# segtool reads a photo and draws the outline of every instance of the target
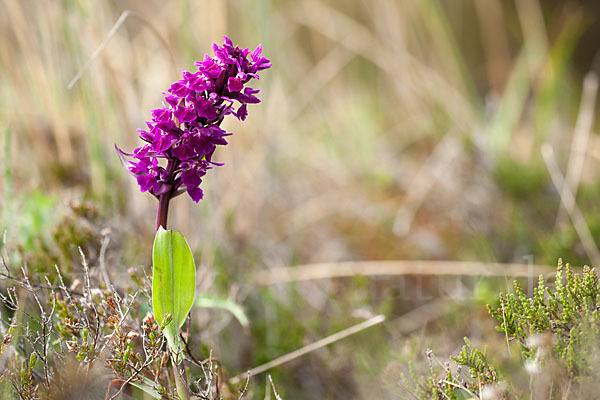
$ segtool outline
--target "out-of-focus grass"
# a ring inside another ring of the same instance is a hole
[[[560,202],[540,156],[540,146],[548,141],[567,165],[580,97],[581,75],[571,62],[580,39],[595,22],[584,5],[574,2],[567,6],[535,1],[494,2],[404,1],[307,1],[201,2],[195,1],[45,2],[6,0],[0,18],[0,129],[12,133],[5,162],[4,198],[10,197],[8,244],[32,252],[49,252],[31,242],[52,232],[55,215],[68,212],[66,199],[90,199],[99,206],[103,222],[121,238],[113,256],[115,275],[135,264],[148,264],[155,204],[122,169],[112,147],[115,141],[128,150],[137,145],[136,127],[142,127],[169,84],[225,34],[244,47],[262,42],[274,66],[259,83],[263,104],[252,107],[246,123],[227,122],[234,135],[215,157],[227,165],[213,169],[204,181],[206,197],[198,207],[182,196],[172,204],[171,226],[183,232],[196,252],[204,290],[231,295],[246,304],[252,321],[252,330],[243,334],[235,324],[224,328],[217,323],[227,318],[204,311],[195,317],[212,327],[204,337],[233,374],[351,324],[354,309],[400,314],[420,304],[419,292],[394,296],[394,280],[378,280],[362,285],[345,279],[260,289],[247,285],[253,270],[302,263],[364,259],[426,258],[521,262],[524,255],[553,265],[557,257],[584,262],[588,259],[573,228],[554,224]],[[379,377],[380,353],[407,354],[392,319],[384,329],[323,351],[276,373],[281,391],[297,398],[369,398],[365,382]],[[596,238],[598,136],[590,134],[581,181],[580,205]],[[463,334],[479,334],[474,330],[456,332],[447,320],[424,326],[420,332],[432,332],[428,345],[448,350],[460,346]],[[70,91],[66,86],[104,40],[124,10],[133,11]],[[416,285],[435,297],[438,285],[421,281]],[[59,239],[45,238],[45,246],[61,247]],[[393,385],[381,393],[403,393]]]

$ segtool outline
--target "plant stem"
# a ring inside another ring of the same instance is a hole
[[[173,190],[173,183],[171,182],[170,187],[163,193],[159,195],[159,201],[157,210],[156,225],[156,232],[162,226],[166,231],[167,225],[169,203],[171,199]],[[166,167],[167,174],[166,178],[167,182],[168,182],[172,181],[173,175],[176,165],[172,160],[169,160]]]
[[[177,393],[181,400],[190,400],[190,393],[184,364],[183,363],[183,359],[178,365],[175,358],[172,358],[173,368],[176,386]]]
[[[171,197],[171,191],[166,192],[168,193],[164,193],[159,196],[159,201],[157,210],[156,225],[156,230],[157,232],[160,226],[167,230],[167,224],[169,204]]]

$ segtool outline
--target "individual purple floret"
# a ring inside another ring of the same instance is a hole
[[[253,78],[259,79],[258,72],[272,67],[269,59],[262,56],[262,44],[251,52],[233,45],[231,40],[225,36],[223,46],[213,45],[214,57],[204,56],[204,60],[194,63],[198,68],[197,72],[182,71],[182,79],[172,84],[165,96],[164,107],[152,111],[152,120],[147,122],[147,129],[138,129],[141,139],[147,143],[135,149],[132,154],[126,153],[115,146],[121,158],[130,172],[135,176],[142,192],[148,191],[159,200],[156,227],[162,226],[166,229],[169,200],[185,192],[197,203],[203,196],[200,185],[207,170],[218,164],[211,159],[217,145],[227,145],[225,137],[231,135],[220,127],[225,116],[232,114],[240,120],[245,120],[247,113],[247,105],[261,102],[255,95],[260,91],[245,85]],[[126,161],[125,156],[132,158]]]

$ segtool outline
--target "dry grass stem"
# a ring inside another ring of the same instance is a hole
[[[382,323],[385,319],[385,315],[378,315],[374,317],[336,333],[319,340],[301,348],[266,363],[257,367],[253,368],[246,372],[238,375],[228,380],[232,384],[237,384],[251,376],[256,375],[283,364],[314,351],[331,344],[376,325]]]
[[[69,83],[67,87],[68,89],[72,89],[73,87],[82,76],[96,59],[108,44],[112,38],[129,17],[137,17],[143,24],[147,26],[150,30],[167,50],[169,54],[172,65],[175,65],[174,57],[167,42],[163,38],[156,28],[145,19],[134,12],[129,10],[124,10],[110,30],[103,41],[89,58],[81,69],[77,73]]]
[[[575,196],[565,183],[564,178],[556,161],[552,147],[548,143],[542,146],[541,151],[547,168],[550,174],[553,183],[559,194],[562,190],[561,201],[565,202],[563,204],[568,212],[574,227],[588,256],[592,261],[594,265],[599,265],[600,259],[600,253],[587,224],[584,216],[579,208],[576,204]],[[567,207],[570,204],[574,205],[570,211]]]
[[[254,276],[254,283],[258,285],[269,285],[300,281],[346,277],[350,277],[359,275],[366,276],[427,275],[438,276],[478,276],[501,277],[535,277],[540,275],[551,276],[555,273],[551,267],[543,265],[509,263],[511,264],[458,261],[395,260],[387,260],[385,261],[366,261],[310,264],[291,267],[279,267],[258,271]]]
[[[586,158],[586,150],[588,146],[591,130],[593,126],[596,101],[598,89],[598,78],[595,73],[591,72],[586,75],[583,84],[583,90],[579,112],[574,130],[570,156],[563,188],[561,192],[561,206],[557,215],[556,226],[560,227],[564,226],[567,221],[568,214],[572,211],[575,205],[574,201],[578,190],[579,184],[581,179]],[[566,191],[570,190],[573,196],[567,198]]]
[[[77,73],[69,83],[67,87],[71,89],[84,73],[96,59],[112,38],[116,33],[121,26],[126,20],[126,19],[131,16],[135,14],[128,10],[127,10],[122,13],[118,19],[112,27],[107,35],[103,41],[99,46],[89,58],[81,69]]]

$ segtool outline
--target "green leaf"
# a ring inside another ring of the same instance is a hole
[[[139,382],[134,382],[136,381],[129,382],[129,384],[143,391],[155,399],[162,399],[162,397],[158,391],[154,389],[154,382],[153,382],[147,378],[143,377],[144,382],[143,383]]]
[[[222,298],[212,297],[208,295],[201,295],[195,298],[194,305],[195,307],[204,308],[222,309],[227,311],[231,313],[239,322],[243,327],[248,327],[249,323],[248,317],[246,315],[243,308],[237,303],[230,299]]]
[[[155,236],[153,251],[153,280],[152,297],[154,314],[157,322],[160,326],[166,315],[170,314],[173,319],[165,326],[161,327],[172,350],[176,353],[180,352],[178,333],[186,318],[193,303],[195,294],[195,266],[192,254],[183,236],[176,231],[164,230],[161,226]]]

